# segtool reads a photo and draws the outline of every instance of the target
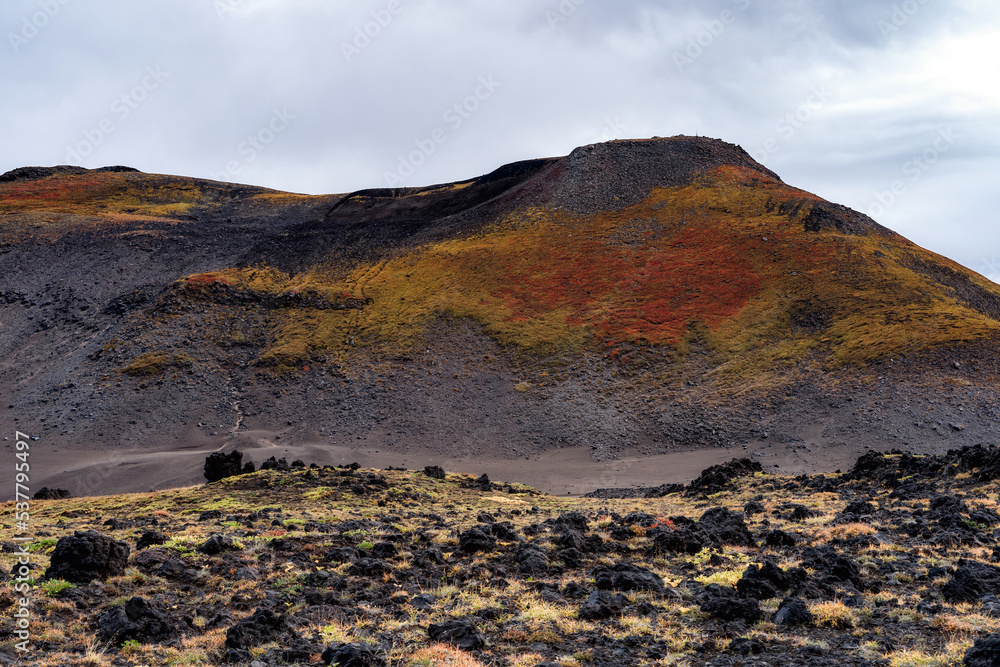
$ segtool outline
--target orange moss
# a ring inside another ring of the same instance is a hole
[[[725,167],[711,171],[687,187],[655,189],[646,200],[623,210],[583,216],[541,209],[521,210],[481,234],[434,243],[410,254],[359,266],[344,277],[317,269],[292,277],[270,269],[229,270],[194,278],[197,284],[217,279],[241,288],[273,293],[297,291],[322,294],[329,300],[357,300],[359,307],[343,310],[298,309],[287,312],[273,330],[274,342],[262,356],[263,363],[290,367],[307,363],[313,352],[345,354],[356,345],[401,349],[418,344],[432,319],[441,316],[472,318],[499,342],[533,353],[594,350],[627,364],[645,346],[669,348],[682,357],[693,339],[716,354],[720,373],[748,374],[794,363],[817,350],[831,366],[915,351],[937,345],[997,335],[1000,324],[962,305],[950,292],[910,268],[912,255],[935,258],[897,236],[848,235],[832,229],[807,233],[804,219],[821,199],[748,169]],[[801,326],[796,319],[800,314],[821,324]],[[941,261],[960,274],[966,269]]]
[[[219,283],[227,285],[231,285],[232,283],[228,276],[223,272],[206,272],[208,273],[196,274],[185,277],[183,281],[186,286],[196,289],[209,285]]]
[[[92,172],[83,174],[60,174],[38,179],[0,183],[0,213],[18,213],[24,215],[43,213],[82,216],[94,216],[112,222],[119,216],[168,220],[185,213],[194,205],[202,200],[203,194],[189,179],[132,172]]]

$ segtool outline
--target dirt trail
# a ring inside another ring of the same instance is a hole
[[[651,456],[626,452],[617,460],[594,462],[589,447],[554,448],[526,458],[512,460],[477,456],[444,456],[429,449],[415,449],[402,453],[331,445],[315,442],[284,444],[278,431],[242,431],[238,441],[228,438],[220,444],[209,443],[182,449],[101,452],[89,451],[61,451],[41,445],[32,448],[32,491],[44,486],[69,489],[75,496],[148,491],[202,484],[204,459],[210,452],[237,448],[258,465],[270,456],[326,465],[344,465],[356,462],[366,468],[400,467],[417,470],[429,465],[439,465],[449,471],[489,476],[494,481],[520,482],[555,495],[579,495],[601,488],[647,486],[691,481],[704,469],[735,457],[750,456],[761,462],[767,471],[791,474],[829,471],[849,465],[862,452],[856,447],[829,447],[805,460],[796,449],[756,442],[750,446],[677,452]],[[10,474],[0,474],[0,484],[13,486]]]

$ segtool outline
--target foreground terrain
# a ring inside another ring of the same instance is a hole
[[[974,643],[1000,630],[1000,513],[1000,451],[973,446],[938,457],[868,453],[845,473],[793,477],[765,474],[748,458],[714,466],[688,485],[598,492],[606,497],[571,499],[544,495],[530,488],[431,468],[421,471],[319,467],[273,462],[270,469],[226,478],[208,485],[146,494],[32,501],[30,527],[31,637],[21,664],[102,666],[315,664],[415,666],[750,665],[869,665],[883,667],[999,664],[996,645],[965,655]],[[17,592],[12,581],[0,587],[2,664],[15,664]],[[13,505],[6,504],[2,565],[17,574]]]

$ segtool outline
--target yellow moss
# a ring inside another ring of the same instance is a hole
[[[713,379],[734,385],[752,378],[756,387],[811,358],[830,368],[912,353],[932,347],[998,336],[1000,324],[964,305],[953,290],[933,281],[915,267],[935,264],[996,295],[997,286],[944,258],[922,250],[899,236],[849,235],[833,229],[807,233],[803,220],[822,199],[747,170],[723,167],[684,187],[655,189],[646,200],[620,210],[585,216],[538,208],[513,211],[505,219],[479,233],[432,243],[404,254],[352,267],[316,267],[293,276],[271,268],[227,269],[188,280],[193,288],[216,280],[259,295],[312,294],[344,308],[287,308],[273,314],[257,364],[280,369],[300,367],[318,356],[341,362],[357,347],[396,355],[424,343],[430,325],[439,317],[471,319],[499,343],[530,355],[596,353],[629,364],[636,350],[661,350],[665,359],[682,360],[695,348],[709,352]],[[65,216],[96,215],[103,221],[172,218],[212,201],[197,183],[150,175],[101,173],[0,185],[0,211],[19,211],[21,225],[60,226]],[[252,198],[261,205],[293,206],[316,198],[288,193],[262,192]],[[160,356],[135,359],[125,371],[139,375],[157,373],[168,363]],[[431,192],[468,187],[466,182],[405,192],[399,196],[417,198]]]
[[[170,360],[170,355],[165,352],[151,352],[142,354],[137,357],[127,366],[123,370],[124,373],[135,376],[145,376],[158,374],[163,372],[169,364]]]

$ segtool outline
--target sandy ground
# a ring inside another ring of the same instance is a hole
[[[228,451],[237,448],[258,465],[270,456],[326,465],[344,465],[356,462],[366,468],[400,467],[417,470],[429,465],[440,465],[448,471],[488,475],[492,481],[520,482],[550,494],[579,495],[601,488],[643,486],[688,482],[705,468],[735,457],[752,456],[770,471],[792,474],[829,471],[849,467],[861,452],[855,448],[823,446],[807,443],[791,446],[763,443],[725,449],[710,449],[644,456],[626,452],[616,460],[594,462],[587,447],[556,448],[522,459],[494,459],[475,456],[443,456],[433,451],[412,449],[404,453],[329,445],[319,442],[283,443],[278,432],[245,430],[236,437],[224,436],[184,448],[103,452],[76,451],[32,441],[30,492],[46,487],[69,489],[74,496],[98,495],[168,489],[204,483],[202,469],[206,455],[214,451]],[[14,490],[13,437],[3,444],[12,461],[0,476],[0,485]]]

